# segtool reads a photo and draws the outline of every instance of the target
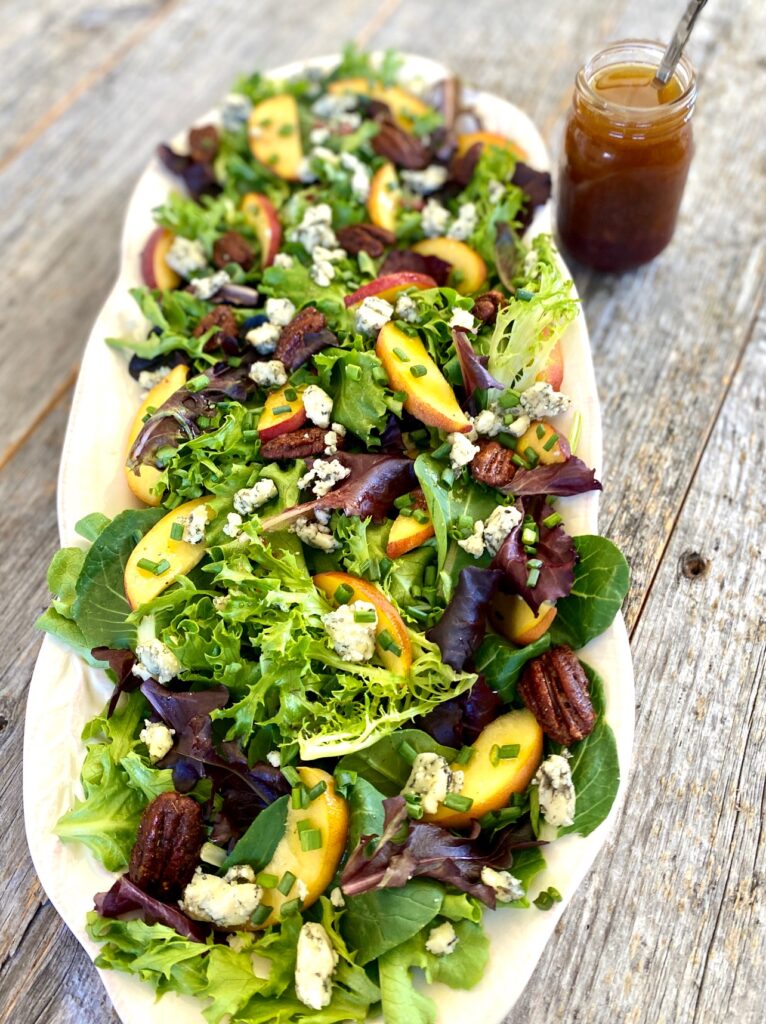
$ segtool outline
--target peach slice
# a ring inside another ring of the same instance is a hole
[[[380,297],[390,302],[394,301],[399,293],[410,288],[424,290],[437,287],[435,280],[428,275],[412,271],[400,271],[384,275],[367,283],[354,292],[344,297],[346,307],[357,305],[370,296]]]
[[[272,264],[281,244],[282,234],[281,226],[277,212],[268,197],[262,194],[253,192],[245,195],[242,200],[241,205],[242,211],[254,230],[260,246],[262,267],[266,268]]]
[[[511,153],[519,159],[524,160],[529,156],[522,147],[512,140],[498,133],[486,131],[477,131],[458,135],[457,142],[457,157],[462,156],[476,144],[489,145]]]
[[[439,237],[420,241],[412,247],[415,252],[425,256],[432,255],[452,265],[449,281],[450,285],[463,294],[470,294],[478,291],[487,279],[487,268],[485,262],[478,253],[463,242],[446,237]]]
[[[465,827],[491,810],[498,810],[506,806],[512,794],[524,791],[542,760],[543,732],[529,709],[512,711],[499,717],[485,727],[473,745],[473,754],[467,765],[455,764],[451,767],[464,773],[460,795],[472,799],[473,803],[468,811],[455,811],[442,804],[434,815],[425,814],[423,820],[432,821],[449,828]],[[501,757],[502,753],[511,753],[507,748],[519,746],[515,757]]]
[[[563,354],[560,341],[557,341],[550,353],[547,364],[536,376],[536,380],[546,382],[550,384],[554,391],[560,391],[562,385],[564,373],[564,365]]]
[[[392,232],[396,230],[397,216],[401,200],[401,191],[395,167],[392,163],[387,162],[376,171],[371,180],[370,189],[367,205],[368,212],[372,223]]]
[[[157,410],[174,393],[185,384],[189,370],[188,366],[180,364],[175,367],[152,388],[142,402],[131,426],[128,438],[128,451],[139,434],[144,424],[144,418],[150,410]],[[134,470],[125,466],[127,482],[133,494],[147,505],[156,506],[160,505],[160,497],[152,492],[162,472],[153,466],[143,465]]]
[[[193,544],[171,538],[171,532],[176,522],[199,506],[208,503],[212,500],[208,496],[191,500],[172,510],[155,524],[136,545],[128,559],[124,573],[124,588],[129,605],[134,609],[154,599],[176,580],[177,576],[186,574],[197,565],[207,551],[205,543]],[[144,560],[157,565],[165,561],[170,563],[169,567],[159,575],[137,563]],[[212,518],[212,509],[208,514]]]
[[[347,802],[336,793],[333,777],[320,769],[300,766],[297,770],[304,788],[310,790],[324,781],[326,789],[304,808],[288,807],[284,836],[279,842],[269,863],[263,870],[263,874],[272,875],[281,880],[287,871],[306,886],[306,893],[302,904],[304,909],[313,904],[325,890],[334,876],[345,847],[348,831],[349,815]],[[285,895],[276,887],[263,889],[262,904],[273,908],[272,912],[260,927],[265,928],[278,922],[281,905],[298,896],[297,884]],[[316,849],[304,850],[301,845],[301,830],[308,828],[318,829],[322,844]]]
[[[497,592],[493,598],[490,610],[490,617],[494,628],[513,643],[523,647],[542,637],[550,627],[557,613],[556,605],[552,602],[542,602],[537,616],[520,596]]]
[[[175,239],[175,234],[163,227],[157,227],[150,235],[142,251],[140,260],[141,274],[143,281],[149,288],[167,290],[176,289],[181,282],[181,277],[166,263],[166,257]]]
[[[426,509],[420,506],[426,504],[422,500],[422,503],[414,502],[412,508],[413,513],[416,509],[421,519],[425,516],[426,520],[420,523],[414,515],[407,515],[400,513],[394,521],[388,536],[386,553],[389,558],[394,559],[418,547],[435,534],[434,526]]]
[[[432,108],[424,102],[402,88],[398,86],[386,86],[376,83],[372,83],[361,77],[353,77],[335,81],[329,85],[328,90],[332,94],[355,93],[373,98],[387,104],[391,111],[394,118],[401,127],[408,129],[412,126],[414,118],[430,113]]]
[[[375,350],[387,373],[391,390],[404,392],[407,396],[404,408],[424,424],[449,432],[470,433],[471,424],[457,402],[454,392],[434,361],[430,357],[420,339],[406,334],[390,321],[379,331]]]
[[[288,383],[278,390],[269,394],[266,399],[263,412],[259,420],[258,429],[259,436],[262,441],[267,441],[287,432],[300,429],[306,421],[306,414],[302,399],[302,389],[296,389]],[[285,396],[287,392],[294,392],[296,397],[289,399]]]
[[[248,127],[250,148],[254,158],[266,166],[281,178],[290,181],[297,181],[303,156],[297,103],[294,97],[288,94],[278,94],[255,105],[250,113]]]
[[[527,449],[531,448],[536,454],[540,464],[547,465],[566,462],[570,458],[571,453],[567,439],[547,423],[540,421],[534,421],[523,435],[519,438],[516,449],[519,454],[523,456]]]
[[[385,631],[399,649],[399,653],[377,644],[377,653],[385,668],[398,675],[407,676],[412,663],[412,650],[407,629],[399,613],[393,605],[374,584],[344,572],[332,571],[318,574],[313,577],[314,584],[334,603],[336,590],[344,585],[352,589],[351,602],[359,600],[369,602],[375,606],[378,617],[376,633],[379,636]]]

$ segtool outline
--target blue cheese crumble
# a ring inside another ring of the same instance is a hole
[[[520,405],[524,413],[533,420],[538,420],[559,415],[567,410],[571,404],[571,399],[563,393],[554,391],[550,383],[537,381],[520,395]]]
[[[506,903],[513,902],[524,897],[524,889],[520,880],[506,871],[499,871],[485,865],[481,872],[481,882],[494,890],[497,902]]]
[[[235,494],[233,500],[233,505],[236,512],[243,516],[251,515],[257,509],[276,496],[278,492],[277,488],[273,480],[267,478],[257,481],[252,487],[239,489]]]
[[[145,643],[137,643],[136,650],[137,663],[133,666],[132,673],[138,676],[145,681],[151,678],[162,684],[166,684],[178,675],[181,670],[181,665],[178,659],[169,647],[157,638],[153,638]]]
[[[265,313],[271,323],[280,327],[285,326],[294,318],[296,310],[295,305],[288,298],[275,297],[267,299],[265,305]]]
[[[441,165],[433,164],[422,170],[401,170],[401,178],[410,190],[421,195],[426,195],[438,191],[446,182],[448,175],[448,169]]]
[[[249,377],[260,387],[266,389],[275,389],[281,387],[287,382],[288,376],[284,364],[279,360],[267,360],[253,363],[249,371]]]
[[[425,943],[425,947],[428,952],[435,956],[440,957],[448,955],[453,952],[459,942],[458,937],[453,926],[449,921],[446,921],[430,930]]]
[[[338,956],[326,931],[322,925],[314,922],[308,922],[302,925],[298,940],[295,971],[295,987],[297,998],[305,1005],[318,1012],[328,1006],[332,999],[332,977],[338,962]]]
[[[415,757],[407,783],[402,791],[402,795],[417,798],[426,814],[435,814],[448,793],[459,793],[463,785],[465,774],[461,771],[452,771],[446,759],[440,755],[432,752],[422,752]]]
[[[182,516],[175,521],[183,527],[182,541],[195,545],[204,543],[205,537],[205,531],[209,517],[209,511],[206,505],[200,505],[187,514]]]
[[[165,257],[165,261],[169,267],[182,277],[187,279],[194,273],[203,270],[207,265],[207,257],[201,241],[188,239],[181,236],[176,236]]]
[[[333,405],[333,400],[323,389],[316,385],[311,384],[302,392],[302,401],[307,418],[316,426],[324,428],[329,428]]]
[[[369,296],[363,300],[357,309],[355,317],[355,329],[357,333],[369,335],[377,334],[386,323],[390,321],[394,312],[394,306],[386,300],[377,296]]]
[[[472,314],[468,311],[459,307],[454,307],[449,323],[449,327],[462,329],[474,332],[476,324],[476,320]]]
[[[225,286],[232,281],[229,275],[225,270],[220,270],[211,275],[197,278],[189,282],[189,287],[195,297],[201,300],[206,301],[210,299]]]
[[[480,450],[478,446],[473,444],[467,435],[458,432],[448,434],[447,439],[451,447],[450,454],[450,458],[453,469],[458,471],[470,463]]]
[[[279,337],[281,333],[281,328],[275,324],[268,321],[258,325],[247,332],[244,339],[254,348],[258,355],[265,356],[271,355],[275,351]]]
[[[340,546],[326,523],[310,520],[306,517],[299,517],[290,529],[304,544],[326,552],[333,552]]]
[[[311,469],[299,479],[298,486],[302,489],[310,487],[317,498],[322,497],[330,491],[341,481],[350,475],[350,469],[346,468],[340,461],[334,459],[330,461],[319,460],[314,462]]]
[[[345,661],[356,663],[363,663],[369,661],[375,653],[377,618],[377,611],[371,603],[363,601],[356,601],[340,606],[321,618],[336,653]],[[364,616],[366,621],[356,621],[357,615]]]
[[[419,317],[417,305],[413,298],[407,294],[400,294],[397,298],[394,310],[394,318],[409,323],[415,323],[419,322]]]
[[[155,723],[145,719],[144,726],[139,735],[139,740],[147,746],[151,763],[156,763],[166,756],[173,747],[173,737],[176,732],[160,722]]]
[[[239,928],[249,925],[251,917],[260,904],[262,896],[262,888],[257,884],[254,869],[248,865],[239,865],[229,869],[222,878],[216,875],[208,874],[198,867],[191,881],[184,890],[179,906],[193,920],[209,922],[220,928]]]
[[[566,750],[563,754],[555,754],[548,757],[540,766],[533,780],[538,787],[538,797],[540,810],[546,822],[553,827],[560,828],[573,824],[576,804],[576,795]]]

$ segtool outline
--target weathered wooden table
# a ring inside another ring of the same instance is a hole
[[[654,264],[619,279],[574,269],[590,326],[604,415],[605,460],[601,529],[621,545],[631,561],[633,585],[625,610],[634,650],[638,695],[635,758],[628,796],[611,840],[571,905],[524,996],[507,1021],[753,1024],[766,1020],[766,914],[764,897],[766,724],[766,519],[764,515],[766,374],[766,6],[756,1],[716,0],[703,14],[690,49],[700,75],[696,156],[675,241]],[[0,607],[3,617],[0,669],[0,1021],[16,1024],[101,1024],[116,1020],[92,966],[42,894],[27,853],[22,824],[20,775],[25,694],[40,640],[30,625],[47,600],[44,569],[56,546],[55,485],[60,446],[82,344],[116,271],[118,237],[127,195],[155,145],[213,104],[238,72],[335,50],[346,38],[374,47],[397,46],[443,59],[463,76],[526,107],[556,151],[577,65],[605,41],[625,37],[667,37],[682,4],[656,0],[519,0],[515,2],[300,0],[101,0],[3,0],[0,45],[0,236],[3,327],[0,416]]]

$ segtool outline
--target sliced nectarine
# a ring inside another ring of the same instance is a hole
[[[250,113],[248,125],[250,148],[254,158],[269,168],[281,178],[291,181],[298,180],[303,154],[300,132],[298,108],[295,98],[289,94],[278,94],[255,105]]]
[[[518,439],[517,452],[523,456],[530,447],[536,454],[540,464],[547,465],[566,462],[571,454],[567,439],[557,432],[554,428],[544,421],[534,421],[523,435]]]
[[[155,598],[174,582],[178,576],[188,573],[202,558],[206,551],[206,543],[192,544],[182,540],[176,540],[170,535],[175,523],[198,507],[210,501],[209,496],[194,499],[179,506],[167,514],[148,531],[131,552],[124,571],[124,590],[130,606],[134,609]],[[157,572],[151,567],[160,568],[166,562],[170,564],[163,571]]]
[[[452,266],[448,283],[462,294],[470,294],[478,291],[487,279],[487,267],[481,256],[462,241],[446,237],[438,237],[421,241],[412,247],[415,252],[425,256],[431,255],[447,262]]]
[[[537,616],[520,596],[502,593],[498,591],[493,598],[490,609],[490,617],[494,628],[513,643],[522,646],[529,644],[540,638],[550,627],[558,611],[554,603],[546,601],[541,604]]]
[[[328,91],[333,94],[346,93],[355,93],[360,95],[369,96],[386,104],[390,109],[396,121],[405,129],[409,129],[412,125],[414,118],[430,113],[432,109],[427,104],[399,86],[384,86],[378,83],[371,83],[362,76],[336,80],[328,86]]]
[[[412,663],[412,651],[407,629],[399,613],[393,605],[375,585],[358,577],[342,572],[331,572],[319,573],[313,577],[314,584],[334,603],[337,589],[344,585],[353,591],[348,602],[365,601],[373,604],[376,609],[378,618],[376,630],[377,637],[387,632],[389,642],[393,641],[395,648],[382,646],[378,641],[376,648],[377,653],[385,668],[398,675],[407,675]]]
[[[370,189],[367,203],[367,207],[371,222],[394,233],[401,199],[401,191],[395,167],[392,163],[387,162],[376,171],[371,180]]]
[[[139,434],[144,424],[144,417],[153,410],[157,410],[174,393],[185,384],[189,369],[185,364],[180,364],[175,367],[152,388],[141,403],[131,427],[128,439],[128,451]],[[147,505],[156,506],[160,505],[160,497],[152,492],[161,474],[155,466],[143,465],[135,470],[125,467],[127,482],[133,494]]]
[[[512,794],[524,791],[541,762],[543,746],[543,733],[534,716],[528,709],[512,711],[499,717],[484,728],[473,745],[473,754],[467,764],[455,764],[451,767],[464,773],[460,795],[474,800],[468,811],[455,811],[441,804],[436,814],[424,814],[424,820],[433,821],[449,828],[463,827],[480,818],[489,811],[498,810],[506,806]]]
[[[454,392],[419,338],[404,333],[394,323],[389,322],[379,331],[375,350],[385,369],[392,389],[406,393],[405,409],[425,424],[445,431],[466,433],[471,430],[471,424],[457,402]]]
[[[543,369],[536,375],[536,380],[549,383],[554,391],[560,391],[562,385],[564,373],[564,365],[563,354],[560,341],[557,341],[549,354],[548,361]]]
[[[269,863],[263,870],[263,874],[275,876],[280,882],[288,871],[305,886],[306,891],[301,903],[304,909],[314,903],[325,890],[334,876],[346,845],[349,816],[347,802],[336,793],[333,777],[320,769],[300,766],[297,770],[303,786],[309,791],[324,782],[326,789],[317,796],[304,808],[288,806],[284,837],[279,842]],[[298,897],[297,881],[285,895],[275,886],[263,889],[262,904],[273,908],[272,914],[258,927],[267,927],[278,922],[280,909],[283,904]],[[318,831],[322,844],[313,849],[303,849],[301,835],[313,829]]]
[[[259,436],[262,441],[267,441],[287,432],[300,429],[306,421],[306,412],[303,404],[302,389],[297,389],[288,384],[276,391],[269,393],[266,399],[263,411],[259,420],[258,429]]]
[[[418,547],[435,534],[434,526],[422,499],[422,492],[420,492],[421,501],[414,502],[412,507],[407,509],[409,516],[402,510],[393,523],[388,537],[386,551],[388,558],[395,559]]]
[[[486,131],[477,131],[458,135],[457,140],[457,156],[462,156],[478,143],[495,147],[511,153],[521,160],[528,158],[526,152],[514,141],[498,133]]]
[[[414,288],[418,290],[424,290],[437,287],[436,281],[428,275],[412,271],[398,271],[393,273],[384,275],[363,285],[356,291],[344,297],[344,302],[347,307],[351,307],[360,303],[366,298],[373,296],[379,297],[391,302],[395,301],[398,294],[407,289]]]
[[[262,267],[266,268],[272,264],[281,244],[282,232],[281,226],[277,212],[268,197],[262,194],[253,192],[245,195],[242,200],[241,207],[244,214],[251,225],[258,239],[261,251],[261,259]]]
[[[148,238],[141,255],[141,275],[144,282],[149,288],[168,290],[177,288],[181,281],[181,277],[166,263],[166,257],[175,239],[175,235],[167,229],[162,227],[157,227]]]

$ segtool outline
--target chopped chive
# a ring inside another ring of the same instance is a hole
[[[525,527],[522,530],[521,538],[522,544],[527,545],[535,544],[539,539],[537,528]]]
[[[461,514],[457,520],[458,526],[462,529],[467,529],[471,531],[473,530],[474,520],[472,516],[465,514]]]
[[[385,575],[389,571],[393,564],[392,560],[387,557],[383,557],[379,563],[379,567],[381,574]]]
[[[530,469],[529,465],[522,457],[515,453],[510,460],[517,466],[523,469]]]
[[[505,745],[500,745],[498,754],[499,760],[508,759],[513,759],[518,757],[520,750],[520,744],[503,744]]]
[[[506,409],[509,408],[513,408],[519,405],[520,400],[518,395],[513,390],[507,390],[498,398],[498,405],[502,408]]]
[[[542,568],[543,563],[541,559],[535,558],[530,558],[527,562],[527,568],[535,568],[539,569]]]
[[[545,426],[541,423],[536,426],[536,435],[538,439],[542,439],[545,434]]]
[[[322,780],[310,789],[308,794],[309,796],[309,801],[312,802],[320,796],[327,790],[327,786],[326,781]]]
[[[410,507],[405,507],[400,509],[399,514],[404,517],[408,518],[412,517],[414,513],[414,509]]]
[[[289,388],[284,391],[284,398],[289,402],[293,402],[297,400],[297,394],[296,390],[292,388]]]
[[[429,522],[429,516],[424,510],[420,509],[416,509],[413,514],[414,519],[421,524],[425,524]]]
[[[489,758],[491,763],[493,767],[497,767],[500,759],[499,755],[500,747],[498,744],[493,744],[490,750]]]
[[[356,783],[358,777],[358,773],[352,770],[340,769],[336,769],[334,776],[337,791],[346,791]]]
[[[399,403],[404,403],[408,397],[407,392],[403,391],[394,391],[393,396],[394,400]]]
[[[402,652],[401,648],[394,640],[388,630],[384,629],[377,635],[377,642],[383,650],[391,653],[398,657]]]
[[[258,926],[263,925],[272,912],[272,908],[264,904],[260,904],[250,916],[250,920],[254,926]]]
[[[174,522],[171,527],[170,534],[170,538],[176,541],[179,541],[183,539],[184,529],[184,524],[180,522]]]
[[[200,859],[206,863],[219,867],[225,862],[227,855],[225,850],[211,842],[205,842],[200,851]]]
[[[412,504],[413,500],[411,494],[404,494],[394,500],[394,507],[401,510],[403,508],[408,507]]]
[[[450,467],[446,467],[442,472],[440,478],[443,483],[448,487],[450,487],[454,484],[455,476],[454,470]]]
[[[522,301],[529,302],[535,297],[535,293],[526,289],[516,289],[514,297]]]
[[[293,787],[300,785],[300,775],[294,767],[288,765],[283,767],[282,768],[282,773],[287,782]]]
[[[208,376],[205,374],[200,374],[187,382],[186,387],[188,391],[195,393],[200,391],[209,385],[210,381]]]
[[[406,800],[406,807],[409,817],[418,820],[423,817],[424,811],[422,806],[419,801],[414,800],[408,797]]]
[[[299,912],[302,906],[302,902],[300,898],[294,898],[294,899],[284,902],[280,910],[280,918],[284,918],[294,913]]]
[[[508,433],[499,433],[495,439],[505,448],[511,450],[515,450],[517,446],[517,439]]]
[[[351,599],[353,595],[353,588],[347,584],[342,584],[335,590],[334,597],[335,601],[339,604],[347,604]]]
[[[349,379],[356,381],[360,380],[362,372],[360,367],[352,364],[345,366],[345,372]]]
[[[169,560],[164,558],[159,562],[157,563],[153,571],[154,575],[157,576],[164,574],[170,567],[171,564]]]
[[[424,584],[427,586],[434,586],[436,582],[436,566],[430,565],[424,569]]]
[[[410,372],[414,378],[420,378],[426,375],[428,371],[424,365],[420,364],[416,364],[410,368]]]
[[[254,429],[246,429],[242,431],[243,440],[248,441],[255,441],[258,437],[258,431]]]
[[[241,365],[242,361],[242,357],[230,357],[228,361],[230,366],[237,369]]]
[[[277,133],[280,136],[289,136],[293,134],[294,130],[294,124],[286,123],[279,126]]]
[[[551,529],[563,522],[562,517],[558,513],[554,512],[542,520],[543,525],[547,528]]]
[[[289,894],[296,880],[296,876],[290,871],[286,871],[283,875],[277,886],[278,891],[285,896]]]
[[[533,901],[534,904],[539,910],[546,911],[551,909],[554,903],[561,902],[562,897],[559,891],[553,887],[550,887],[546,890],[541,891]]]
[[[417,751],[407,741],[403,741],[398,748],[398,752],[402,758],[410,764],[413,764],[415,759],[417,756]]]
[[[437,459],[441,459],[448,454],[451,450],[451,446],[449,442],[445,442],[439,446],[431,453],[433,458]]]
[[[540,571],[538,568],[531,568],[526,581],[526,585],[529,589],[535,587],[539,579]]]
[[[524,449],[524,455],[525,457],[532,467],[536,466],[539,461],[539,457],[535,449],[529,446]]]
[[[155,573],[157,568],[158,563],[146,558],[140,558],[137,563],[138,568],[142,569],[148,572]]]
[[[467,765],[475,754],[475,748],[472,746],[463,746],[456,757],[456,763],[463,765]]]
[[[548,439],[543,445],[544,450],[551,451],[559,439],[559,435],[554,433]]]
[[[278,884],[279,880],[279,876],[266,872],[261,872],[256,876],[256,881],[263,889],[274,889]]]
[[[303,852],[310,852],[322,848],[322,836],[320,830],[316,828],[310,828],[299,833],[300,846]]]
[[[377,622],[377,613],[373,610],[369,611],[365,609],[358,609],[354,611],[354,619],[355,623],[373,623]]]
[[[426,622],[429,617],[429,611],[417,606],[412,606],[408,609],[407,614],[419,622]]]
[[[523,545],[523,549],[526,554],[533,556],[537,555],[537,550],[536,546],[532,545]]]
[[[284,404],[275,407],[271,410],[273,415],[280,415],[286,413],[292,412],[292,407],[288,404]]]
[[[291,805],[293,809],[306,809],[309,804],[309,796],[307,788],[301,784],[293,789],[291,795]]]
[[[403,362],[411,362],[410,358],[400,347],[395,347],[393,350],[394,353],[399,360]]]
[[[448,793],[444,799],[443,804],[450,809],[461,812],[468,811],[471,807],[474,799],[453,793]]]
[[[428,440],[429,435],[427,429],[420,428],[411,432],[410,436],[414,440],[418,442]]]

